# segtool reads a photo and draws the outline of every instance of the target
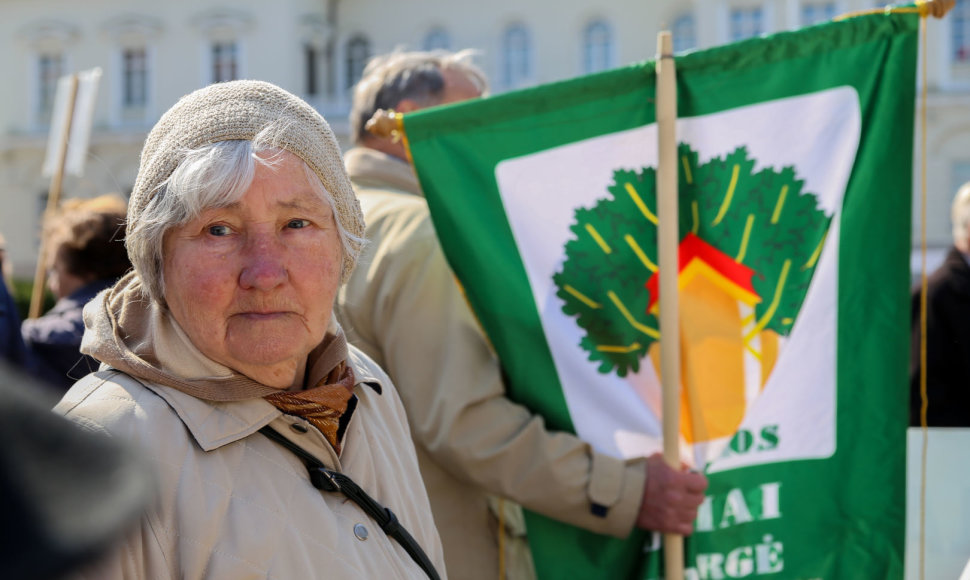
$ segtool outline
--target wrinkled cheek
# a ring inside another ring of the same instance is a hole
[[[183,268],[175,275],[166,277],[165,295],[170,308],[180,325],[197,340],[212,341],[223,325],[216,320],[217,313],[222,311],[221,304],[223,291],[211,271],[195,268]]]
[[[322,289],[321,294],[321,305],[326,311],[326,317],[329,321],[340,283],[342,271],[342,262],[339,253],[334,260],[328,261],[320,284]]]

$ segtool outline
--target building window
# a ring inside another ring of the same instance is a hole
[[[305,73],[305,92],[308,97],[317,97],[320,93],[320,81],[319,68],[321,60],[321,51],[311,44],[306,44],[304,47]]]
[[[801,26],[808,26],[831,20],[836,16],[836,6],[835,2],[810,2],[803,4],[801,12]]]
[[[613,57],[612,34],[610,27],[605,21],[593,21],[585,28],[583,41],[584,51],[584,72],[588,74],[606,70],[613,66]]]
[[[733,8],[730,13],[730,37],[731,41],[736,41],[760,35],[764,32],[763,23],[763,13],[761,7],[749,7],[747,8]]]
[[[101,34],[108,38],[115,46],[113,64],[105,80],[110,82],[111,96],[110,122],[112,126],[134,126],[140,129],[153,120],[152,110],[154,86],[153,82],[154,44],[160,35],[163,27],[160,21],[149,17],[134,15],[120,15],[104,22],[101,26]],[[201,69],[208,79],[208,68]]]
[[[674,19],[671,32],[674,52],[683,52],[697,47],[695,19],[693,15],[689,13],[681,15]]]
[[[40,54],[38,61],[38,112],[40,117],[44,122],[48,122],[53,108],[59,78],[64,74],[64,58],[61,53],[54,54]]]
[[[970,2],[964,0],[956,3],[948,17],[952,24],[952,34],[953,60],[959,63],[966,63],[970,62]]]
[[[451,44],[449,35],[443,28],[435,28],[426,35],[423,45],[425,50],[429,51],[438,50],[449,50]]]
[[[311,14],[299,17],[299,40],[302,44],[303,56],[302,70],[303,76],[303,90],[306,97],[314,100],[335,95],[334,59],[334,39],[333,28],[324,14]]]
[[[531,43],[527,29],[521,25],[512,25],[505,32],[503,36],[503,79],[505,87],[509,89],[514,89],[528,84],[532,79]]]
[[[954,196],[960,187],[965,184],[970,183],[970,160],[963,161],[955,161],[952,166],[952,181],[950,190]]]
[[[352,88],[360,79],[367,62],[370,57],[370,43],[364,36],[356,36],[348,41],[346,55],[346,74],[347,88]]]
[[[125,109],[143,108],[147,105],[148,95],[148,61],[146,48],[125,48],[122,53],[122,104]]]
[[[215,83],[237,80],[238,76],[238,48],[236,42],[223,42],[214,42],[211,49],[212,61],[212,82]]]
[[[16,34],[17,38],[25,44],[30,56],[27,62],[29,66],[28,81],[24,90],[30,108],[29,119],[24,120],[34,130],[45,130],[50,123],[60,78],[68,73],[70,68],[72,49],[80,37],[80,30],[76,25],[55,19],[45,12],[42,18],[33,22],[27,22]],[[11,122],[21,121],[12,118]]]

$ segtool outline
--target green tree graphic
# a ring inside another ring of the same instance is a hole
[[[755,272],[750,283],[761,300],[754,308],[757,323],[781,335],[788,335],[806,294],[831,220],[818,206],[816,195],[804,192],[793,167],[766,168],[754,173],[755,163],[743,145],[723,158],[717,157],[699,166],[697,153],[684,143],[679,146],[679,231],[682,240],[690,232]],[[657,268],[657,215],[656,169],[648,166],[641,171],[615,170],[608,198],[599,199],[593,207],[577,209],[571,230],[575,237],[565,244],[566,261],[553,277],[566,314],[574,317],[585,333],[581,345],[602,374],[616,372],[620,377],[639,370],[640,361],[659,337],[658,319],[647,311],[651,295],[645,284]]]

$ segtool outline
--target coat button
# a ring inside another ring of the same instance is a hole
[[[308,429],[306,425],[301,423],[291,423],[291,429],[296,432],[303,434],[307,433]]]
[[[354,534],[359,540],[364,541],[368,539],[368,533],[369,535],[367,528],[363,524],[357,523],[353,527]]]

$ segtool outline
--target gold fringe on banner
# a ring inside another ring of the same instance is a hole
[[[956,0],[917,0],[914,6],[902,6],[898,7],[888,6],[881,8],[876,8],[851,12],[836,17],[832,20],[841,20],[859,16],[875,14],[892,13],[896,14],[901,13],[918,13],[924,18],[931,16],[938,18],[942,18],[955,6]]]

